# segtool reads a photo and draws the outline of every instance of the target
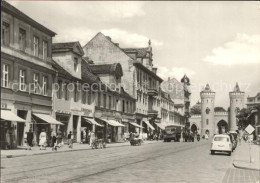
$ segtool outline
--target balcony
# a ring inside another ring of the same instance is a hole
[[[148,88],[147,93],[149,96],[158,96],[158,90],[153,88]]]

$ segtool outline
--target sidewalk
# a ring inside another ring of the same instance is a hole
[[[74,151],[89,150],[93,149],[88,145],[90,144],[84,144],[74,143],[73,145],[73,149],[68,148],[68,145],[65,145],[60,148],[59,147],[57,151],[52,151],[52,148],[48,147],[47,146],[46,150],[40,150],[38,146],[32,147],[32,150],[26,150],[26,147],[22,147],[18,149],[12,150],[1,150],[1,159],[10,158],[20,157],[25,156],[38,155],[54,153],[69,152]],[[106,148],[116,147],[129,146],[130,146],[130,142],[124,142],[120,143],[116,143],[106,144]],[[163,141],[143,141],[145,142],[141,145],[151,144],[161,142]]]
[[[237,151],[234,157],[233,162],[233,166],[237,168],[245,169],[250,170],[260,170],[260,147],[259,145],[251,144],[251,158],[252,162],[250,164],[250,157],[249,148],[249,144],[245,142],[242,142],[240,146],[238,142],[238,145],[235,151]]]

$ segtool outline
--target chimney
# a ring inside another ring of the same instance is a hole
[[[111,37],[107,36],[105,37],[110,40],[111,41],[112,41]]]
[[[157,71],[157,68],[152,68],[152,70],[156,75]]]

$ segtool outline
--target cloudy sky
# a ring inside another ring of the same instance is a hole
[[[254,96],[260,90],[260,3],[256,1],[252,2],[241,1],[235,2],[206,2],[202,1],[198,2],[92,2],[71,2],[67,1],[63,2],[25,2],[11,1],[10,3],[34,19],[57,33],[54,42],[65,41],[80,41],[83,47],[96,33],[100,32],[110,36],[114,42],[119,42],[121,47],[138,47],[147,46],[148,39],[151,39],[154,53],[154,65],[158,67],[158,73],[162,78],[175,77],[179,80],[185,72],[191,80],[192,98],[192,105],[196,103],[199,99],[199,92],[208,82],[216,92],[216,106],[222,106],[226,108],[229,106],[229,99],[228,92],[233,89],[236,82],[238,82],[242,90],[246,91],[246,95]]]

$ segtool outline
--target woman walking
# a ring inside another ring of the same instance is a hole
[[[41,131],[39,138],[40,139],[39,146],[40,144],[40,149],[41,151],[44,147],[44,150],[46,150],[47,136],[46,131],[45,133],[45,129],[42,129],[42,133]]]

